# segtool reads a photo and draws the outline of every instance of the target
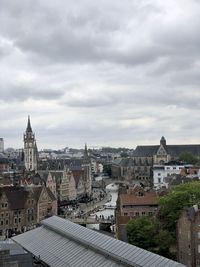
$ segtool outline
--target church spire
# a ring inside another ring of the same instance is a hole
[[[30,116],[28,114],[28,121],[27,125],[26,132],[32,132],[32,130],[30,120]]]
[[[87,144],[85,143],[84,155],[84,159],[88,159],[88,155]]]

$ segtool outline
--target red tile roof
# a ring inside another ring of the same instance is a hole
[[[138,196],[131,194],[121,194],[120,197],[120,201],[121,205],[127,205],[125,204],[134,205],[153,205],[158,204],[158,199],[156,195],[156,193],[152,192],[145,192],[144,196]]]

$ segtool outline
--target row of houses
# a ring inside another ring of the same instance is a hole
[[[43,219],[49,216],[56,215],[57,213],[57,199],[48,187],[42,186],[1,186],[0,189],[0,236],[6,237],[10,237],[14,233],[23,232],[33,228]]]

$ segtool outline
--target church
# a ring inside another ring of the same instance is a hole
[[[152,178],[152,167],[155,165],[163,165],[169,162],[178,160],[180,155],[183,153],[189,152],[190,153],[197,158],[200,159],[200,144],[196,144],[174,145],[168,145],[164,136],[162,136],[160,140],[160,144],[158,145],[151,145],[137,146],[135,150],[134,151],[133,157],[134,165],[133,163],[134,169],[134,178],[140,180],[151,180]]]

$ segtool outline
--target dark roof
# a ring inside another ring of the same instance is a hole
[[[195,156],[200,156],[200,145],[198,144],[193,144],[189,145],[167,145],[164,147],[167,153],[173,156],[177,156],[181,154],[181,153],[188,152],[192,153]],[[156,154],[160,146],[158,145],[155,145],[151,146],[137,146],[133,154],[134,157],[150,157]]]
[[[195,156],[200,156],[200,145],[196,144],[190,145],[168,145],[166,146],[167,150],[167,151],[170,155],[177,156],[181,154],[182,153],[189,152],[193,154]]]
[[[81,159],[75,159],[71,158],[73,159],[49,159],[46,161],[40,161],[38,165],[38,170],[64,170],[65,167],[69,168],[72,167],[81,167],[83,162],[83,160]]]
[[[4,193],[5,193],[9,203],[11,211],[12,210],[24,209],[24,206],[28,197],[29,193],[24,187],[6,186],[4,187],[0,187],[0,196]]]
[[[26,132],[32,132],[32,130],[30,122],[30,116],[28,116],[28,121],[27,125]]]
[[[133,154],[133,157],[150,157],[154,155],[154,153],[155,155],[159,147],[158,145],[155,146],[137,146]]]

